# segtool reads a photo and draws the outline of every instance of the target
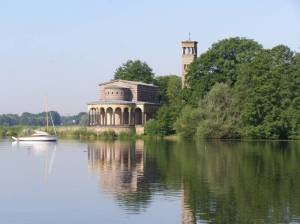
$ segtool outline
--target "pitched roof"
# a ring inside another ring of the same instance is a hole
[[[127,80],[115,79],[117,80],[106,81],[108,82],[100,83],[99,86],[100,86],[112,83],[119,82],[123,82],[136,85],[140,85],[149,86],[157,88],[159,87],[153,84],[150,84],[142,82],[136,81],[131,81]]]
[[[95,101],[87,103],[87,105],[105,105],[114,104],[118,104],[122,105],[123,104],[142,104],[155,105],[159,105],[159,103],[151,102],[137,101],[133,101],[117,100],[97,100],[99,101]]]
[[[114,85],[109,86],[105,87],[105,89],[128,89],[128,88],[120,86]]]

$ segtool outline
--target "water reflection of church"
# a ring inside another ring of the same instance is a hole
[[[150,155],[147,156],[146,152],[144,149],[144,141],[140,141],[133,142],[121,142],[117,141],[113,142],[105,142],[90,144],[88,146],[88,162],[89,170],[97,173],[100,177],[100,185],[103,191],[107,192],[120,201],[120,205],[131,212],[138,212],[146,208],[151,201],[151,198],[156,191],[165,191],[166,189],[161,181],[161,173],[156,162],[156,158]],[[182,223],[195,223],[195,219],[187,203],[186,193],[183,191],[182,197],[181,216]]]
[[[133,192],[137,191],[138,183],[138,177],[142,177],[144,172],[143,153],[143,141],[137,141],[136,143],[122,142],[103,142],[100,144],[90,144],[88,147],[88,151],[89,169],[95,172],[99,172],[101,179],[101,185],[104,190],[112,193],[119,194],[127,192]]]

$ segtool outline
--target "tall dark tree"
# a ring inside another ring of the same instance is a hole
[[[139,81],[147,83],[153,83],[154,81],[154,74],[152,70],[146,63],[139,60],[128,60],[128,61],[117,69],[114,76],[114,79],[120,79],[134,81]]]

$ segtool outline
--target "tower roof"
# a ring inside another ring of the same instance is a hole
[[[187,43],[186,44],[196,43],[195,44],[199,43],[197,41],[187,40],[180,42],[183,44]]]

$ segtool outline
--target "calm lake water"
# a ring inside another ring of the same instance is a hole
[[[27,143],[13,144],[7,139],[1,139],[0,144],[0,223],[6,224],[85,223],[89,224],[100,223],[300,223],[300,142],[201,142],[197,143],[154,141],[145,142],[141,141],[131,142],[83,142],[72,140],[62,140],[57,143]]]

